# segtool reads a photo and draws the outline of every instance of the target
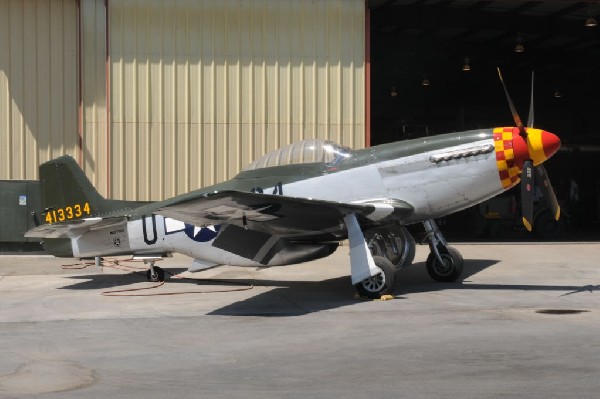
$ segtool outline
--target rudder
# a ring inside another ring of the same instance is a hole
[[[105,200],[96,190],[74,159],[69,156],[62,156],[39,165],[41,192],[42,190],[41,201],[45,219],[49,223],[61,222],[72,219],[95,216],[105,212],[104,205]]]

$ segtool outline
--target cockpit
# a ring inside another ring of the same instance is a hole
[[[243,171],[254,170],[269,167],[310,163],[323,163],[332,166],[336,166],[345,159],[351,156],[351,149],[330,141],[318,139],[309,139],[294,143],[271,152],[256,160],[245,167]]]

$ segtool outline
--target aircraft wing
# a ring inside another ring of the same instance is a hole
[[[70,220],[65,222],[61,222],[50,224],[43,224],[35,227],[26,232],[24,236],[26,237],[47,238],[72,238],[77,237],[89,231],[112,227],[118,227],[124,225],[127,221],[127,217],[123,216],[121,217],[114,217],[104,218],[98,217],[74,220]]]
[[[361,217],[377,221],[392,217],[399,220],[413,212],[413,206],[400,200],[363,203],[345,203],[287,196],[234,191],[223,191],[214,193],[198,195],[194,197],[184,196],[174,201],[169,201],[163,206],[157,209],[155,213],[197,226],[215,225],[219,224],[236,225],[243,228],[281,237],[293,237],[312,236],[324,233],[344,231],[343,219],[346,214],[354,213]]]

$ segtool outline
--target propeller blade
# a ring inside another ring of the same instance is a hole
[[[531,84],[531,89],[530,106],[528,118],[527,127],[532,128],[534,124],[534,71],[532,71]]]
[[[523,165],[521,177],[521,196],[522,218],[524,224],[528,231],[532,231],[533,214],[534,188],[533,165],[533,160],[526,160]]]
[[[504,81],[499,67],[497,67],[498,74],[504,90],[512,115],[516,125],[519,129],[519,134],[524,138],[528,137],[524,127],[520,117],[518,113],[510,96]]]
[[[523,223],[528,231],[532,231],[533,221],[534,186],[534,180],[539,180],[538,186],[541,190],[548,206],[552,212],[557,221],[560,216],[560,207],[546,171],[541,163],[535,167],[536,178],[534,175],[534,167],[532,158],[524,161],[521,173],[521,197],[522,217]],[[532,154],[532,145],[528,139],[528,135],[526,130],[510,96],[499,67],[497,69],[514,121],[519,130],[519,135],[525,140],[529,153]],[[533,127],[534,121],[534,73],[532,70],[530,105],[527,127]]]
[[[558,221],[560,217],[560,207],[557,200],[555,193],[548,177],[545,167],[541,164],[534,168],[536,172],[536,181],[538,181],[538,186],[542,192],[546,203],[548,207],[551,211],[556,220]]]

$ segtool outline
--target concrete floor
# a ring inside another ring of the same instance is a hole
[[[348,246],[326,259],[295,266],[257,270],[225,266],[197,274],[193,278],[225,279],[233,285],[185,279],[170,279],[161,287],[113,294],[146,296],[106,296],[110,291],[152,287],[141,274],[109,268],[62,269],[62,265],[76,262],[44,256],[0,256],[0,397],[81,398],[189,398],[506,398],[597,398],[600,391],[600,243],[456,245],[466,259],[464,281],[453,284],[432,283],[424,268],[428,247],[419,245],[414,266],[399,273],[400,284],[395,301],[356,301],[349,279]],[[174,275],[183,272],[191,260],[178,255],[159,264]]]

